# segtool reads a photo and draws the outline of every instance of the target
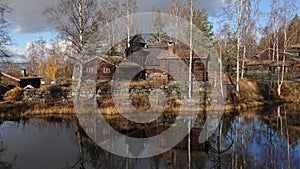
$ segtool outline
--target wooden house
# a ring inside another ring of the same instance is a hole
[[[136,34],[138,35],[134,35],[133,38],[132,36],[129,42],[130,45],[131,46],[125,49],[126,57],[127,57],[136,52],[141,50],[142,49],[147,48],[147,44],[144,39],[142,35],[140,34]]]
[[[105,55],[103,56],[96,56],[86,63],[85,63],[83,72],[85,77],[88,78],[92,79],[91,80],[95,79],[99,82],[104,82],[111,81],[116,70],[119,65],[119,63],[125,58],[121,56],[115,56]]]
[[[249,60],[246,64],[246,74],[266,74],[271,73],[269,72],[275,73],[279,70],[281,72],[284,67],[284,73],[294,73],[295,71],[299,71],[297,66],[300,60],[299,56],[299,52],[298,54],[295,49],[288,49],[284,52],[281,48],[279,51],[279,60],[277,63],[277,59],[276,55],[273,59],[273,54],[274,50],[272,48],[268,48],[260,52],[255,56],[251,57]]]
[[[145,74],[145,76],[139,75],[139,77],[154,77],[153,75],[160,77],[168,77],[168,80],[173,80],[173,78],[170,74],[176,75],[181,75],[184,69],[188,68],[189,58],[189,46],[182,44],[175,44],[174,42],[170,42],[166,45],[147,46],[141,36],[138,36],[134,36],[130,44],[135,46],[130,47],[127,53],[128,55],[126,56],[128,60],[137,64],[141,69],[146,71],[140,71]],[[208,64],[208,58],[209,54],[208,51],[197,51],[193,53],[193,65],[192,71],[195,76],[196,80],[201,81],[207,81],[208,78],[206,68]],[[183,60],[185,64],[181,64]],[[168,74],[170,76],[164,76]],[[184,70],[187,72],[189,70]]]
[[[35,88],[40,88],[41,83],[41,79],[40,77],[32,76],[28,76],[26,73],[26,69],[25,71],[23,68],[22,73],[7,74],[9,73],[0,72],[1,83],[4,85],[5,85],[10,88],[19,87],[24,88],[27,86],[31,86]]]
[[[175,76],[180,76],[182,73],[182,71],[188,72],[189,62],[189,58],[190,52],[189,48],[185,45],[180,44],[176,45],[173,41],[168,44],[168,49],[166,50],[161,51],[161,53],[156,57],[158,58],[160,62],[159,69],[170,74],[177,75]],[[209,56],[209,52],[204,50],[202,51],[193,52],[192,61],[192,72],[195,77],[196,80],[201,81],[207,81],[208,77],[207,71],[206,68],[208,65]],[[167,80],[173,80],[173,77],[169,76]],[[188,77],[183,77],[187,80]],[[186,64],[182,64],[182,60],[184,63]]]
[[[181,75],[183,71],[189,72],[183,69],[188,69],[189,65],[189,46],[182,44],[175,44],[173,41],[166,45],[151,46],[147,46],[147,45],[141,35],[135,35],[130,41],[130,47],[126,49],[126,56],[124,57],[119,56],[116,62],[116,56],[107,56],[99,63],[98,72],[98,78],[100,81],[119,80],[135,80],[151,78],[168,78],[165,80],[175,80],[170,74],[177,75]],[[208,75],[206,69],[208,65],[209,55],[209,51],[197,51],[193,52],[193,64],[192,71],[197,81],[207,81]],[[92,63],[96,63],[93,60]],[[114,73],[116,75],[113,77]]]

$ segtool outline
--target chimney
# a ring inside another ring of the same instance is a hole
[[[169,42],[168,43],[168,51],[174,53],[174,50],[175,42],[171,41]]]
[[[22,69],[21,72],[22,76],[24,77],[28,76],[27,75],[26,69]]]

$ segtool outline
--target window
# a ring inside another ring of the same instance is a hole
[[[111,68],[106,67],[103,69],[103,73],[107,74],[111,72],[110,69]]]
[[[93,67],[88,67],[86,71],[88,73],[93,73],[94,70]]]

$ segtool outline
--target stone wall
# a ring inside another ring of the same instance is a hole
[[[144,98],[148,98],[152,94],[156,97],[160,96],[163,97],[169,97],[169,99],[176,100],[180,100],[180,97],[186,97],[182,93],[187,93],[187,89],[180,89],[176,83],[172,83],[167,85],[151,86],[146,86],[142,85],[131,87],[127,89],[123,87],[114,87],[112,91],[110,86],[106,87],[102,87],[95,89],[94,86],[83,86],[81,92],[81,98],[92,98],[96,95],[98,99],[103,97],[107,98],[112,97],[112,94],[117,97],[124,97],[125,94],[129,94],[131,98],[135,98],[139,97]],[[72,92],[73,89],[56,86],[40,89],[28,89],[24,91],[24,100],[33,101],[33,100],[52,101],[64,101],[75,96],[75,92]],[[202,82],[200,86],[194,86],[194,90],[195,89],[203,86]],[[160,99],[157,99],[159,103]]]
[[[28,89],[24,91],[24,96],[23,100],[34,101],[32,100],[38,101],[36,100],[53,101],[66,101],[67,99],[72,97],[72,93],[70,90],[64,89],[60,87],[50,87],[52,88],[44,89]]]

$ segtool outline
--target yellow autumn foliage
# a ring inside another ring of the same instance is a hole
[[[4,100],[9,101],[19,101],[23,99],[24,95],[24,89],[19,87],[16,87],[6,92],[3,98]]]

